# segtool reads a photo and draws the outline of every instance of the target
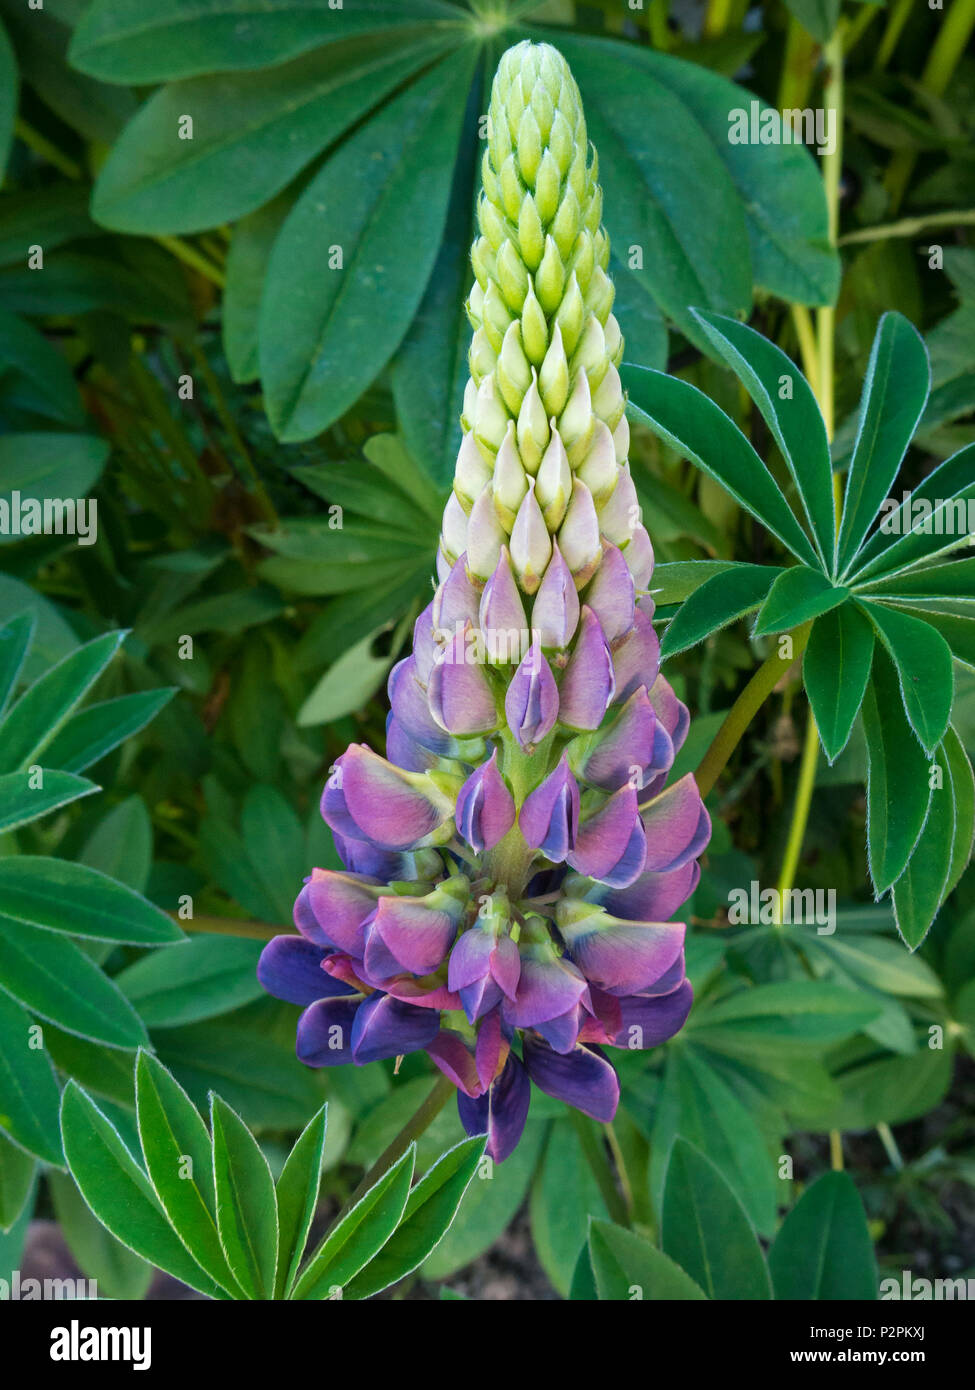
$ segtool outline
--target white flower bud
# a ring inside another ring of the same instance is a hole
[[[587,582],[598,566],[602,553],[596,509],[592,497],[584,483],[576,477],[567,511],[558,535],[559,548],[575,579],[578,587]]]
[[[525,396],[518,419],[517,436],[519,450],[523,464],[530,474],[536,473],[544,450],[549,441],[549,430],[548,419],[539,393],[536,374],[533,369],[531,386]]]
[[[561,414],[568,398],[570,382],[569,367],[562,341],[561,331],[556,323],[550,345],[539,372],[539,387],[545,410],[549,417]]]
[[[616,368],[611,362],[597,390],[593,393],[592,404],[595,414],[605,421],[612,431],[624,415],[625,401],[619,374]]]
[[[497,383],[506,405],[513,415],[517,415],[532,379],[532,370],[522,347],[519,321],[513,320],[505,335],[500,355],[497,360]]]
[[[468,518],[455,492],[450,493],[443,513],[441,542],[445,552],[452,563],[466,550]]]
[[[601,420],[596,420],[588,452],[578,470],[578,476],[588,487],[597,506],[608,499],[617,485],[618,471],[613,438],[608,426]]]
[[[507,538],[496,512],[491,487],[485,487],[473,505],[470,517],[466,524],[466,537],[467,569],[475,577],[485,581],[492,575],[500,557],[502,547],[506,542]]]
[[[514,420],[509,420],[506,434],[497,454],[493,477],[493,494],[496,511],[506,532],[510,532],[520,505],[528,489],[528,482],[516,445]]]
[[[467,512],[483,489],[491,480],[491,470],[486,461],[471,432],[465,432],[457,456],[454,479],[454,490]]]
[[[552,553],[552,541],[534,492],[533,479],[517,515],[511,535],[510,548],[511,560],[522,588],[527,593],[533,593],[537,590]]]
[[[640,506],[628,465],[623,465],[620,470],[616,487],[610,497],[598,510],[599,528],[607,540],[620,547],[626,546],[641,520]]]
[[[553,419],[551,439],[540,464],[536,480],[535,494],[542,509],[545,522],[550,531],[555,532],[563,519],[572,489],[572,476],[566,451]]]
[[[499,395],[493,375],[482,380],[477,390],[477,398],[475,410],[474,432],[478,441],[488,447],[492,452],[496,452],[505,436],[509,416]]]

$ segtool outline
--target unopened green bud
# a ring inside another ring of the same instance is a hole
[[[481,326],[483,319],[483,312],[484,292],[475,280],[465,307],[468,318],[475,330]]]
[[[574,191],[581,205],[586,201],[589,188],[588,151],[584,141],[574,148],[570,167],[567,176],[569,185]]]
[[[572,476],[565,447],[553,422],[551,439],[540,464],[536,480],[535,494],[542,509],[545,522],[551,532],[556,532],[565,514],[572,488]]]
[[[533,369],[531,386],[526,394],[518,417],[517,436],[519,450],[523,464],[530,474],[535,474],[549,439],[548,418],[539,393],[536,373]]]
[[[500,191],[499,182],[491,163],[489,150],[485,149],[481,163],[482,185],[486,197],[496,204],[499,200]]]
[[[576,240],[574,249],[568,263],[571,269],[575,274],[580,287],[588,286],[592,278],[596,265],[594,250],[593,238],[587,230],[583,228]]]
[[[555,216],[560,203],[561,187],[561,176],[558,165],[549,147],[545,149],[536,176],[534,194],[535,201],[541,221],[546,227]]]
[[[475,409],[474,430],[477,440],[495,452],[505,437],[509,416],[499,395],[493,376],[486,376],[478,388]]]
[[[465,386],[461,423],[465,431],[469,431],[473,429],[476,418],[477,400],[477,385],[470,377]]]
[[[552,541],[535,494],[533,479],[520,508],[511,534],[510,551],[512,563],[522,589],[530,594],[537,590],[552,553]]]
[[[560,174],[560,179],[567,176],[572,165],[575,152],[574,132],[562,111],[557,111],[553,121],[549,141],[549,146]]]
[[[593,420],[590,390],[586,373],[580,370],[574,379],[569,399],[559,421],[559,428],[573,467],[579,466],[588,449],[593,426]]]
[[[546,238],[544,255],[534,278],[535,290],[540,304],[547,315],[554,314],[561,304],[565,282],[565,269],[554,239],[549,234]]]
[[[546,145],[549,140],[555,115],[555,103],[540,77],[531,91],[530,105],[537,121],[542,142]]]
[[[534,273],[541,261],[545,246],[545,234],[535,201],[530,194],[526,194],[522,203],[518,224],[518,244],[523,259],[528,268]]]
[[[528,489],[528,481],[516,446],[514,421],[509,421],[506,436],[497,453],[493,478],[493,492],[495,508],[505,531],[510,533],[520,505]]]
[[[613,434],[617,462],[621,464],[627,461],[629,451],[630,433],[628,421],[624,412]]]
[[[598,507],[611,496],[616,486],[619,472],[615,454],[615,448],[612,434],[608,426],[601,420],[596,420],[589,449],[578,470],[578,477],[585,483]]]
[[[604,330],[595,315],[590,314],[572,359],[571,368],[573,375],[581,369],[586,372],[592,391],[599,384],[609,364],[609,357],[606,350]]]
[[[481,326],[476,331],[472,338],[468,356],[469,367],[474,380],[479,386],[481,379],[493,371],[497,360],[497,356],[491,347],[487,334]]]
[[[560,204],[551,228],[551,233],[563,261],[568,262],[582,226],[579,202],[573,190],[569,188]]]
[[[542,156],[543,146],[541,132],[535,114],[529,106],[520,119],[516,144],[519,165],[524,182],[529,186],[533,186]]]
[[[614,365],[610,364],[597,390],[592,395],[592,409],[598,417],[606,422],[611,430],[615,428],[624,414],[625,404],[619,373]]]
[[[483,235],[489,243],[493,251],[497,252],[502,244],[507,234],[507,229],[505,220],[494,203],[482,194],[479,200],[477,213],[479,226]]]
[[[577,477],[574,481],[570,502],[558,536],[559,547],[579,587],[588,580],[598,567],[602,552],[599,531],[599,523],[593,499],[586,486]]]
[[[506,306],[500,290],[496,282],[492,279],[484,294],[482,309],[483,315],[483,324],[491,346],[496,352],[500,352],[504,336],[512,319],[512,315]]]
[[[595,313],[600,322],[605,324],[612,309],[615,295],[614,286],[604,270],[597,265],[592,274],[586,295],[586,308],[591,312]]]
[[[624,344],[619,325],[614,314],[610,313],[606,320],[604,331],[606,352],[610,360],[618,367],[622,359]]]
[[[562,341],[561,330],[556,324],[549,347],[539,372],[539,390],[548,417],[560,415],[568,399],[570,383],[569,365]]]
[[[490,279],[490,275],[494,262],[494,254],[486,237],[478,237],[472,245],[471,254],[471,261],[478,285],[485,291]]]
[[[537,367],[543,362],[548,346],[548,328],[546,316],[535,294],[533,286],[529,285],[522,311],[521,326],[523,347],[530,362]]]
[[[494,572],[507,537],[497,515],[490,485],[482,490],[474,504],[466,528],[465,542],[462,549],[466,549],[468,571],[476,578],[486,582]]]
[[[511,239],[506,239],[497,255],[496,268],[497,280],[506,304],[515,314],[520,314],[530,281],[528,272],[516,246]]]
[[[515,154],[510,153],[500,168],[499,187],[503,209],[510,222],[516,222],[520,208],[523,192]]]
[[[567,354],[573,354],[580,338],[586,317],[586,307],[576,277],[572,273],[556,315],[556,320],[561,330],[563,341]]]
[[[467,513],[480,493],[491,480],[492,475],[491,470],[475,440],[473,434],[469,432],[463,436],[457,459],[454,480],[454,490]]]
[[[497,383],[506,405],[513,415],[517,415],[532,379],[532,370],[522,348],[520,324],[516,319],[510,325],[505,335],[500,355],[497,360]]]

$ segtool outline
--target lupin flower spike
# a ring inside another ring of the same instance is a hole
[[[488,1152],[499,1162],[516,1147],[527,1116],[532,1084],[601,1121],[613,1118],[620,1090],[615,1071],[602,1047],[655,1047],[681,1029],[692,1004],[683,964],[684,925],[669,920],[694,889],[710,826],[692,777],[664,785],[688,726],[687,711],[658,672],[658,649],[647,592],[654,558],[626,461],[628,438],[618,371],[624,345],[612,308],[608,243],[579,91],[565,61],[552,46],[523,42],[503,55],[492,89],[468,310],[473,329],[461,444],[437,560],[441,586],[415,627],[413,654],[392,672],[386,760],[357,744],[339,759],[321,802],[347,873],[314,870],[295,903],[296,936],[277,937],[262,954],[259,977],[269,992],[300,1005],[297,1055],[311,1067],[366,1062],[424,1049],[458,1088],[459,1113],[469,1134],[488,1134]]]

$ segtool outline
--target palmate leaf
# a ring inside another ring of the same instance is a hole
[[[824,750],[831,764],[845,748],[861,705],[871,670],[875,630],[855,604],[845,603],[815,620],[803,658],[803,681]]]
[[[69,773],[41,769],[37,775],[26,772],[0,774],[0,834],[16,829],[80,798],[99,790],[95,783]]]
[[[741,1204],[715,1166],[688,1142],[678,1137],[671,1151],[664,1191],[661,1225],[661,1249],[694,1279],[709,1298],[741,1300],[764,1300],[773,1297],[769,1275],[758,1240]]]
[[[953,697],[953,679],[951,651],[945,639],[928,624],[903,612],[873,603],[861,603],[860,607],[869,618],[895,666],[902,696],[910,725],[926,752],[932,753],[944,734],[950,715]]]
[[[869,868],[877,897],[887,890],[903,872],[919,838],[926,817],[931,796],[928,761],[908,721],[893,665],[881,643],[875,645],[872,671],[863,704],[863,723],[868,755],[867,801],[867,839]]]
[[[213,0],[205,6],[187,5],[184,0],[160,0],[149,9],[139,0],[97,0],[82,16],[71,41],[68,60],[81,71],[107,82],[147,84],[208,73],[276,65],[320,45],[341,43],[359,34],[382,33],[389,47],[398,46],[397,30],[411,25],[457,23],[457,11],[440,0],[355,0],[339,10],[327,0],[268,0],[257,10],[249,0]]]
[[[762,636],[788,630],[837,608],[847,600],[849,591],[842,587],[834,586],[822,572],[801,566],[786,569],[774,582],[757,616],[753,635]]]
[[[856,571],[853,577],[858,585],[868,582],[871,587],[888,575],[895,576],[961,545],[967,540],[969,505],[975,498],[975,445],[968,445],[947,459],[929,474],[909,495],[896,511],[869,538],[854,561]],[[959,509],[962,515],[962,526],[957,525]]]
[[[86,770],[123,741],[144,728],[172,698],[177,688],[171,687],[125,695],[91,705],[70,715],[62,725],[45,751],[45,759],[52,766],[74,773]]]
[[[745,436],[723,411],[697,388],[680,379],[625,363],[620,374],[629,395],[631,416],[644,423],[681,454],[711,476],[804,563],[816,568],[818,563],[815,551],[771,474]]]
[[[216,1222],[221,1245],[229,1266],[246,1296],[252,1298],[272,1298],[274,1289],[278,1246],[278,1215],[275,1188],[268,1163],[252,1134],[237,1114],[217,1096],[213,1096],[211,1106],[211,1123],[213,1138],[213,1167],[216,1203]]]
[[[735,320],[695,311],[711,341],[748,390],[773,435],[799,493],[823,567],[832,574],[835,548],[835,515],[829,445],[822,413],[807,381],[781,349],[745,325]]]
[[[882,316],[873,343],[860,405],[859,428],[847,475],[837,552],[838,573],[844,578],[894,482],[925,405],[930,387],[930,371],[923,339],[904,316],[892,312]]]
[[[318,154],[404,82],[450,47],[450,39],[434,34],[393,45],[384,37],[368,37],[330,46],[285,65],[252,73],[195,78],[164,87],[151,96],[118,139],[95,184],[92,213],[103,226],[132,233],[171,234],[197,231],[249,214],[273,197]],[[176,138],[182,115],[194,117],[193,139]]]
[[[352,136],[323,167],[288,216],[272,252],[261,310],[260,360],[269,417],[278,437],[289,442],[310,438],[334,421],[360,396],[402,340],[418,306],[433,265],[445,221],[466,96],[478,52],[472,43],[446,59],[382,109],[378,116]],[[305,268],[318,247],[342,247],[343,269],[327,269],[310,286]],[[417,254],[405,259],[399,251],[404,243],[418,248]],[[383,333],[362,331],[381,322]]]
[[[295,1143],[275,1185],[279,1219],[279,1230],[275,1298],[282,1298],[290,1288],[296,1275],[317,1206],[327,1127],[327,1104],[311,1119]]]
[[[874,1300],[877,1295],[877,1267],[866,1215],[852,1179],[846,1172],[826,1173],[809,1186],[787,1216],[769,1252],[769,1263],[776,1300]]]
[[[742,564],[723,568],[708,578],[685,599],[668,626],[661,643],[661,658],[668,658],[690,648],[716,631],[758,608],[777,579],[784,573],[782,569],[770,566]]]
[[[186,938],[176,924],[159,908],[131,888],[86,865],[44,856],[22,856],[0,859],[0,913],[13,920],[67,935],[148,946],[184,942]]]

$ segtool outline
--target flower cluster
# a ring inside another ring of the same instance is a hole
[[[665,782],[687,728],[687,711],[660,674],[649,591],[654,558],[627,463],[629,437],[618,370],[624,344],[615,317],[596,161],[590,154],[579,92],[564,60],[552,47],[525,42],[504,54],[492,90],[468,311],[474,330],[454,487],[444,513],[435,597],[416,622],[412,654],[390,674],[386,758],[355,744],[337,761],[321,802],[346,872],[314,870],[295,904],[296,936],[279,936],[264,950],[258,974],[269,992],[304,1006],[298,1027],[297,1055],[310,1066],[362,1063],[424,1049],[457,1086],[460,1115],[469,1134],[487,1133],[489,1152],[501,1160],[516,1146],[527,1116],[531,1082],[601,1121],[613,1118],[619,1082],[602,1046],[652,1048],[681,1029],[692,1003],[683,963],[684,925],[669,920],[694,889],[711,826],[692,777]]]

